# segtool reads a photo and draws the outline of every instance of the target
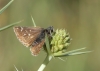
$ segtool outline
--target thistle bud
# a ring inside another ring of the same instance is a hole
[[[64,51],[65,50],[66,50],[70,43],[70,37],[68,33],[67,33],[65,29],[62,29],[58,30],[58,28],[55,32],[55,33],[52,38],[51,43],[51,52],[55,53]]]

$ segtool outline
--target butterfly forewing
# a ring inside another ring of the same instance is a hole
[[[14,27],[14,31],[16,35],[20,42],[22,42],[22,44],[23,44],[27,47],[31,46],[32,44],[36,39],[41,32],[42,29],[43,31],[43,28],[37,27],[31,28],[33,27]]]

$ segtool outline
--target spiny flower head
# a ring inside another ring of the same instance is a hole
[[[69,33],[67,33],[65,29],[62,29],[58,30],[58,28],[55,32],[55,33],[52,38],[51,43],[51,52],[54,53],[64,51],[66,50],[70,43],[70,38]]]

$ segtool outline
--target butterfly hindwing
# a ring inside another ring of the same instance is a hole
[[[33,56],[34,55],[35,56],[39,54],[40,51],[44,44],[45,40],[44,39],[40,42],[36,42],[35,45],[30,48],[30,50]]]

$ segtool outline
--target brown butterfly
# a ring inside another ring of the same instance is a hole
[[[33,54],[35,56],[39,54],[40,50],[43,46],[45,41],[45,34],[46,32],[48,36],[51,36],[51,34],[53,31],[53,27],[51,26],[46,29],[39,27],[21,27],[17,26],[19,27],[14,27],[14,31],[17,37],[21,43],[27,47],[31,47],[30,50],[32,52],[32,56]]]

